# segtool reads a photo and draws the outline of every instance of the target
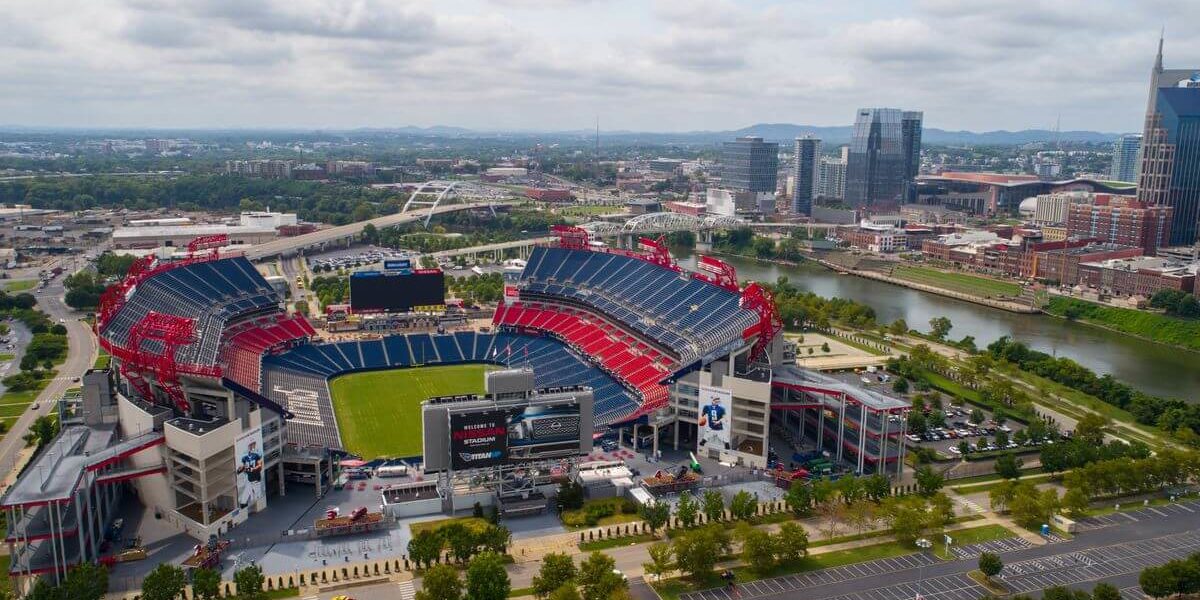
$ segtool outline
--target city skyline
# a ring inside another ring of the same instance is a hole
[[[90,4],[30,3],[0,26],[6,60],[0,71],[10,90],[0,102],[4,125],[36,127],[171,128],[342,128],[446,125],[473,129],[562,131],[584,129],[599,116],[603,129],[666,132],[733,129],[753,123],[850,124],[845,106],[906,106],[925,111],[928,127],[972,131],[1048,129],[1061,117],[1062,129],[1138,132],[1145,98],[1144,76],[1166,14],[1179,23],[1200,15],[1200,6],[1167,0],[1151,5],[1129,2],[1061,3],[1048,7],[1028,3],[916,1],[850,7],[709,0],[702,3],[545,0],[482,0],[449,6],[356,0],[336,3],[141,2],[114,0]],[[1167,62],[1189,65],[1200,59],[1200,42],[1167,30]],[[778,56],[805,56],[804,62],[780,61]]]

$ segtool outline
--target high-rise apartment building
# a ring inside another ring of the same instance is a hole
[[[1119,137],[1114,144],[1110,175],[1112,179],[1125,182],[1137,182],[1138,163],[1143,135],[1139,134],[1127,134]]]
[[[919,168],[923,113],[916,111],[904,111],[892,108],[872,108],[858,110],[847,163],[845,199],[856,206],[895,207],[902,203],[912,200],[915,190],[913,182]]]
[[[1197,74],[1200,69],[1164,69],[1162,63],[1162,38],[1152,72],[1142,144],[1141,165],[1138,177],[1138,198],[1149,204],[1169,206],[1174,210],[1169,243],[1173,246],[1191,245],[1197,242],[1197,222],[1200,218],[1200,78]]]
[[[752,137],[746,136],[723,144],[721,156],[721,177],[723,186],[732,190],[775,194],[777,186],[778,156],[779,144],[771,142],[764,142],[761,137]]]
[[[817,193],[817,188],[819,176],[820,140],[810,136],[795,138],[793,170],[794,181],[791,210],[794,214],[810,216],[814,197]]]
[[[824,198],[842,199],[845,197],[847,161],[849,146],[842,146],[840,156],[836,158],[830,157],[821,157],[819,165],[818,187],[817,196]]]

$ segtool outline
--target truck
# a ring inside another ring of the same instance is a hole
[[[327,509],[324,519],[317,519],[314,524],[314,532],[317,537],[327,537],[372,531],[382,528],[385,524],[384,515],[380,512],[368,512],[367,507],[359,507],[348,516],[340,516],[340,511],[336,508]]]

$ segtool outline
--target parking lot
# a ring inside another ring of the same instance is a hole
[[[1015,537],[962,546],[951,546],[951,552],[958,559],[976,559],[984,552],[998,554],[1022,550],[1030,548],[1033,544],[1022,538]]]
[[[1200,501],[1191,500],[1158,506],[1152,506],[1129,511],[1117,512],[1092,517],[1088,517],[1076,520],[1077,531],[1082,532],[1123,524],[1157,518],[1169,518],[1173,516],[1181,516],[1188,513],[1195,513],[1200,512]]]
[[[745,598],[766,597],[787,592],[878,575],[919,568],[937,563],[938,559],[929,554],[920,553],[820,570],[807,573],[785,576],[744,583],[737,586],[738,597]],[[680,595],[681,600],[730,600],[731,596],[728,589],[720,588]]]
[[[1068,585],[1140,572],[1144,567],[1159,565],[1173,559],[1183,558],[1200,549],[1200,532],[1193,531],[1185,533],[1096,548],[1006,564],[999,577],[1010,591],[1017,593],[1026,593],[1057,585]]]

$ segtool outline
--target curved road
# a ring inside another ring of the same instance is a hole
[[[90,327],[84,322],[79,320],[80,314],[66,306],[63,300],[64,290],[62,282],[67,273],[74,272],[75,268],[70,267],[43,289],[34,291],[40,309],[48,314],[55,323],[61,318],[68,331],[68,354],[64,363],[58,367],[58,374],[36,398],[37,409],[25,410],[0,441],[0,468],[6,475],[13,468],[19,453],[25,446],[23,437],[37,417],[55,412],[54,402],[69,388],[77,385],[72,379],[82,376],[85,371],[93,366],[97,355],[97,343]],[[64,263],[71,264],[71,259],[65,259]]]

